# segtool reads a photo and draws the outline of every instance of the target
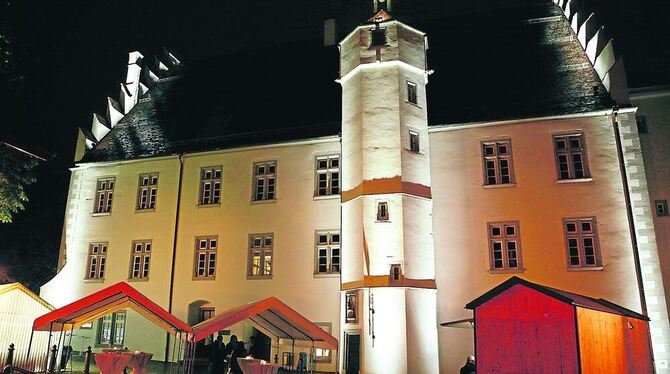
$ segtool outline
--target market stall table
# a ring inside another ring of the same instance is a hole
[[[132,373],[137,374],[147,374],[147,367],[152,357],[152,353],[136,352],[138,351],[133,352],[125,350],[103,350],[103,352],[95,354],[94,357],[96,364],[102,374],[119,374],[123,373],[125,368],[129,367],[133,369]]]
[[[237,358],[238,363],[240,367],[244,374],[276,374],[280,367],[276,365],[265,362],[267,361],[257,359],[249,358]]]

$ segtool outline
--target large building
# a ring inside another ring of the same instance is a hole
[[[663,281],[659,253],[667,235],[656,238],[659,202],[668,213],[662,190],[669,179],[648,178],[650,162],[663,162],[663,148],[656,148],[653,161],[641,150],[636,109],[628,100],[623,63],[606,31],[584,7],[572,1],[534,2],[436,18],[395,19],[390,0],[374,2],[374,17],[338,38],[334,21],[326,20],[324,40],[310,40],[185,64],[167,52],[156,60],[131,52],[119,100],[108,98],[105,116],[94,114],[91,129],[81,129],[70,185],[57,276],[41,288],[41,296],[57,307],[114,283],[124,280],[191,325],[223,310],[274,295],[340,339],[339,351],[315,350],[318,372],[404,373],[454,373],[473,352],[472,330],[437,327],[439,323],[470,318],[463,305],[515,274],[534,282],[612,301],[651,317],[651,343],[658,372],[667,372],[670,355],[670,329]],[[119,346],[149,350],[158,358],[170,358],[166,335],[130,311],[111,315],[76,332],[73,348]],[[245,323],[222,334],[236,334],[246,341],[260,332]],[[271,355],[291,351],[291,342],[269,342]]]

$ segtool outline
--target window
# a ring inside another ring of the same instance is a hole
[[[218,204],[220,203],[221,191],[221,186],[222,168],[220,167],[201,168],[200,195],[200,199],[199,201],[201,205]]]
[[[105,272],[106,268],[106,258],[108,246],[108,243],[90,243],[89,248],[87,266],[87,272],[86,279],[104,279]]]
[[[386,44],[386,29],[384,28],[376,28],[371,30],[371,46],[369,47],[378,47],[385,46]]]
[[[112,203],[114,186],[115,182],[115,178],[100,178],[97,180],[95,204],[94,213],[107,213],[111,212]]]
[[[515,270],[522,271],[521,251],[519,227],[518,222],[503,222],[499,223],[488,223],[489,250],[490,254],[490,265],[492,271],[496,271]]]
[[[349,291],[345,293],[345,315],[346,323],[351,323],[355,324],[358,323],[358,291]]]
[[[148,210],[155,209],[157,193],[158,175],[154,173],[150,174],[146,174],[140,175],[138,185],[137,210]]]
[[[417,104],[417,87],[416,83],[408,81],[406,82],[407,88],[407,101],[413,104]]]
[[[338,195],[340,191],[339,155],[334,155],[330,156],[316,157],[316,196]]]
[[[331,362],[331,353],[332,351],[328,349],[316,348],[315,351],[315,361],[324,363],[327,362]],[[329,334],[333,333],[332,332],[332,323],[326,322],[314,322],[317,326]]]
[[[152,243],[151,241],[134,241],[132,245],[130,279],[148,279],[149,275],[150,259],[151,255]]]
[[[216,255],[218,240],[218,236],[208,236],[206,237],[197,237],[196,241],[195,255],[194,278],[214,278],[216,269]]]
[[[377,205],[377,221],[388,221],[390,217],[389,218],[388,202],[383,201],[385,202],[378,202]]]
[[[558,179],[563,180],[588,178],[589,174],[587,164],[587,158],[583,133],[582,134],[566,135],[554,136],[554,141]]]
[[[420,152],[420,140],[419,133],[414,131],[409,130],[409,149],[411,152],[418,153]]]
[[[124,341],[126,313],[124,312],[116,312],[99,319],[99,326],[97,343],[100,345],[117,346],[122,347]]]
[[[488,185],[509,184],[513,183],[511,141],[507,140],[501,140],[503,141],[485,142],[482,143],[482,152],[484,171],[484,184]]]
[[[265,234],[253,234],[249,235],[249,246],[248,269],[248,276],[252,278],[268,278],[272,276],[273,237],[273,233],[267,233]]]
[[[390,268],[389,279],[389,283],[392,284],[396,284],[402,281],[403,278],[401,266],[400,264],[392,264]]]
[[[573,218],[564,220],[564,228],[568,263],[568,267],[574,268],[577,267],[597,267],[601,266],[601,262],[596,227],[596,221],[593,216],[588,218]]]
[[[253,196],[253,201],[270,200],[275,200],[276,178],[276,161],[268,161],[266,162],[262,162],[254,163]]]
[[[655,207],[657,216],[667,216],[669,215],[668,208],[668,204],[667,200],[656,200],[655,203]]]
[[[340,273],[340,235],[339,231],[325,232],[320,231],[316,233],[316,274],[336,274]]]

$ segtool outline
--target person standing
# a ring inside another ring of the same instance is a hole
[[[226,367],[226,362],[225,347],[223,342],[223,338],[220,334],[215,341],[210,345],[210,360],[211,372],[214,374],[220,374],[225,373]]]
[[[460,370],[460,374],[475,374],[476,372],[475,357],[473,356],[468,356],[465,364]]]
[[[247,352],[244,346],[244,342],[240,341],[238,343],[237,338],[234,346],[233,344],[230,360],[230,374],[244,374],[240,367],[237,359],[246,357]],[[232,337],[231,340],[232,343]]]

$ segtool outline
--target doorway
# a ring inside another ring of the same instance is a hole
[[[345,362],[344,372],[347,374],[358,374],[360,371],[360,333],[356,332],[345,332]]]
[[[252,335],[254,342],[254,352],[248,352],[254,356],[254,358],[266,360],[266,361],[270,362],[271,348],[271,338],[264,334],[259,330],[254,327],[252,331]]]

